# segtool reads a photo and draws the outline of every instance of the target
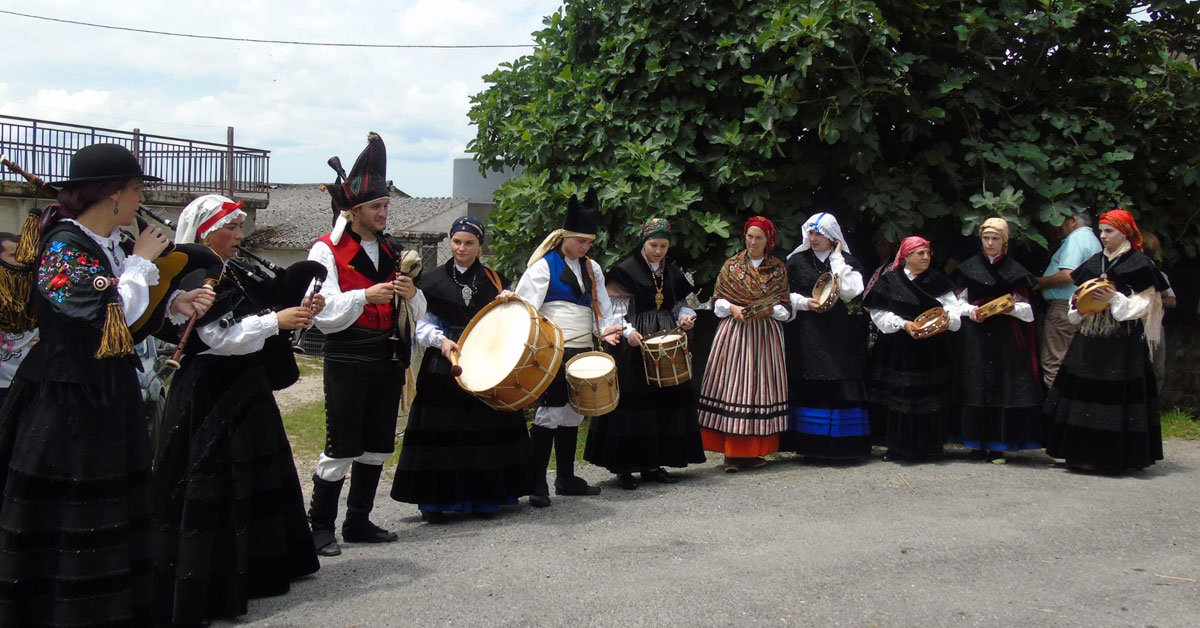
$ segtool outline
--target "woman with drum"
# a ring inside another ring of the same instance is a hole
[[[787,377],[782,322],[791,317],[787,272],[783,262],[769,253],[776,241],[776,228],[766,217],[754,216],[745,223],[743,235],[746,249],[725,261],[716,282],[713,309],[720,321],[704,373],[699,402],[699,420],[704,449],[724,454],[724,470],[731,473],[744,468],[759,468],[767,465],[764,456],[779,450],[779,435],[787,428]]]
[[[416,341],[426,349],[417,377],[417,391],[408,418],[390,497],[398,501],[417,504],[423,519],[434,524],[446,520],[448,513],[492,517],[505,505],[515,505],[519,497],[529,494],[530,478],[528,470],[529,442],[522,412],[498,412],[461,388],[451,374],[451,355],[459,350],[458,339],[474,316],[500,294],[510,295],[507,279],[478,260],[486,234],[481,220],[466,216],[455,219],[449,231],[452,260],[432,271],[423,273],[417,283],[427,299],[428,310],[416,325]]]
[[[1153,262],[1141,252],[1142,237],[1132,214],[1120,208],[1103,214],[1099,221],[1102,250],[1073,272],[1073,281],[1079,286],[1071,300],[1068,317],[1078,328],[1043,408],[1049,422],[1046,450],[1051,457],[1064,458],[1069,468],[1115,474],[1147,467],[1163,457],[1158,399],[1147,344],[1156,340],[1146,323],[1158,305],[1159,276]]]
[[[931,247],[928,241],[918,236],[910,236],[902,241],[891,267],[866,294],[864,302],[880,334],[871,356],[869,388],[871,423],[884,429],[888,449],[885,460],[897,458],[918,459],[942,451],[949,422],[949,393],[951,362],[950,339],[941,332],[958,330],[961,324],[958,314],[961,307],[949,279],[931,267]]]
[[[1008,254],[1009,226],[1003,218],[993,217],[984,222],[980,230],[982,250],[959,264],[955,272],[958,295],[964,303],[961,313],[966,319],[958,336],[953,384],[956,409],[950,424],[948,440],[963,445],[998,464],[1004,464],[1004,452],[1042,448],[1042,423],[1040,408],[1044,399],[1038,373],[1038,357],[1035,348],[1036,329],[1030,295],[1037,278]]]
[[[791,293],[790,299],[795,315],[784,327],[788,358],[789,426],[781,441],[782,448],[808,457],[833,460],[847,460],[869,457],[871,450],[866,388],[862,378],[867,352],[867,324],[858,299],[864,288],[863,266],[850,254],[837,219],[831,214],[823,212],[812,216],[804,223],[802,243],[788,256],[786,264]]]
[[[607,276],[607,287],[616,320],[624,321],[623,335],[627,342],[614,349],[621,398],[615,411],[591,419],[583,458],[616,474],[620,487],[632,490],[639,485],[633,473],[640,470],[642,482],[674,483],[678,479],[665,470],[664,466],[681,467],[705,461],[695,410],[686,332],[694,325],[696,314],[683,301],[694,289],[682,270],[666,257],[670,244],[670,224],[666,219],[652,218],[643,223],[640,248],[612,269]]]

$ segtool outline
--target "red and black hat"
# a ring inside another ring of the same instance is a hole
[[[357,159],[348,176],[341,168],[340,161],[336,157],[329,160],[330,164],[338,174],[335,184],[325,186],[331,197],[331,206],[336,218],[338,213],[349,210],[358,205],[390,195],[386,177],[386,149],[383,141],[378,134],[371,131],[368,135],[368,143]]]

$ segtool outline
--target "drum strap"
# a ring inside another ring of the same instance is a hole
[[[503,287],[500,281],[498,273],[491,269],[486,267],[483,267],[485,275],[496,289],[498,294],[503,291]]]

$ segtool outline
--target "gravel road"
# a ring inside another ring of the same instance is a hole
[[[1166,460],[1139,474],[1111,477],[1068,472],[1041,453],[1024,453],[1002,466],[972,461],[957,452],[931,464],[907,465],[879,461],[849,466],[810,465],[784,455],[762,470],[725,475],[715,458],[680,473],[682,482],[623,491],[604,470],[585,465],[580,474],[604,487],[600,497],[555,497],[552,508],[537,511],[522,503],[491,520],[468,518],[440,525],[422,524],[414,506],[390,501],[387,485],[381,486],[374,520],[400,533],[401,542],[379,546],[345,544],[343,556],[323,560],[321,572],[297,582],[289,595],[251,601],[250,612],[237,622],[214,625],[348,627],[405,626],[711,626],[806,625],[829,626],[1200,626],[1200,442],[1167,442]]]

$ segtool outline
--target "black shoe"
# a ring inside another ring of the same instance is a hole
[[[528,499],[529,505],[536,508],[543,508],[551,506],[551,501],[548,495],[531,494]]]
[[[643,482],[654,482],[666,484],[673,484],[680,480],[661,467],[653,469],[646,471],[642,471],[641,476]]]
[[[897,456],[891,450],[887,450],[882,457],[882,461],[888,462],[896,460]]]
[[[589,485],[585,480],[576,476],[557,478],[555,482],[555,494],[562,496],[594,496],[601,493],[601,488]]]
[[[430,524],[442,524],[448,522],[448,517],[444,512],[438,511],[432,511],[420,510],[420,514],[423,521]]]
[[[313,536],[314,546],[318,555],[328,557],[341,555],[342,552],[340,546],[337,542],[333,531],[319,529],[313,531]]]
[[[399,537],[396,533],[380,528],[368,520],[361,520],[353,523],[344,523],[342,529],[343,541],[353,543],[378,543],[397,542]]]
[[[546,478],[547,469],[553,447],[555,430],[535,425],[530,427],[529,433],[530,439],[529,473],[531,490],[530,491],[529,502],[532,507],[542,508],[549,507],[551,503],[549,496],[549,489]]]
[[[630,473],[617,474],[617,481],[620,487],[627,490],[633,490],[637,488],[639,484],[637,479]]]

